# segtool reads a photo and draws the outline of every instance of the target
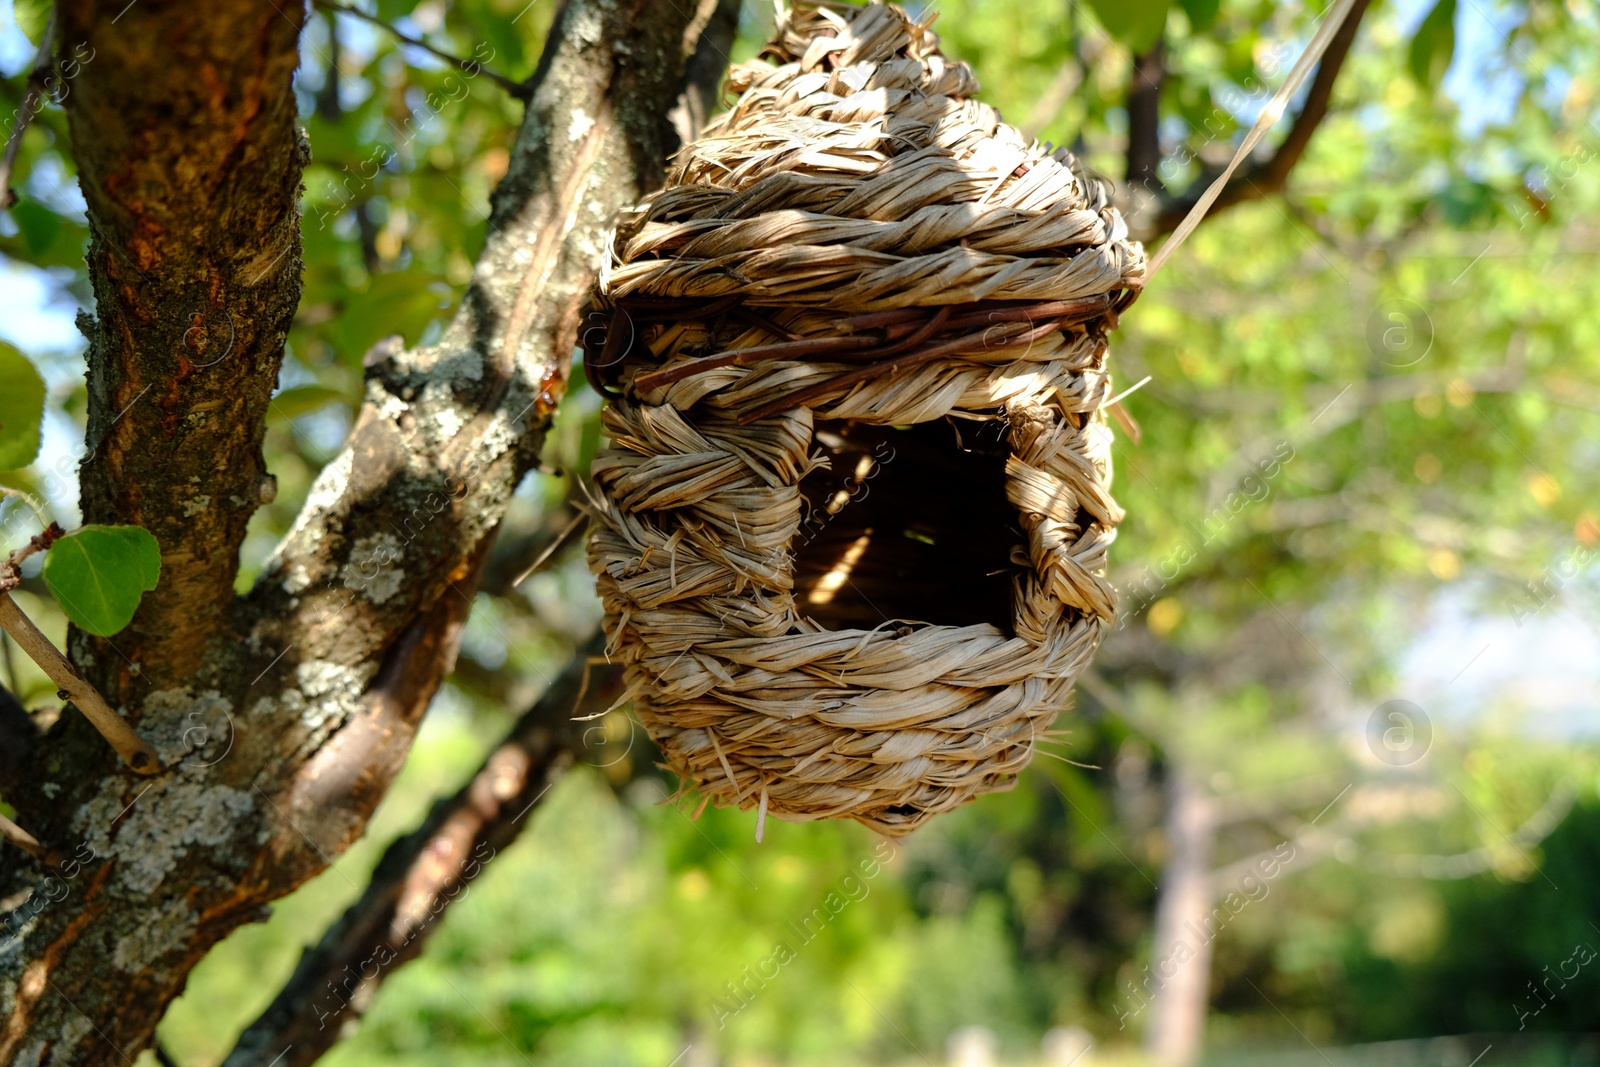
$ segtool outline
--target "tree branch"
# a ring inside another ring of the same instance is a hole
[[[303,672],[333,667],[360,689],[392,639],[422,607],[441,598],[469,601],[476,583],[461,580],[459,564],[491,532],[524,474],[536,463],[544,431],[564,386],[582,305],[595,276],[595,257],[613,217],[663,178],[667,107],[679,95],[687,15],[676,7],[633,0],[632,6],[574,0],[555,25],[506,178],[494,195],[489,240],[457,315],[438,345],[418,350],[382,349],[368,364],[368,399],[345,449],[318,477],[305,512],[268,563],[241,611],[250,619],[251,678],[264,674],[348,722],[348,689],[318,697],[304,688]],[[307,763],[278,799],[316,848],[289,839],[299,860],[315,871],[358,835],[383,789],[355,797],[326,776],[330,759],[385,786],[398,766],[341,734]],[[393,722],[370,735],[403,757],[411,726]],[[598,43],[592,23],[601,18]]]
[[[1159,192],[1164,190],[1158,172],[1162,156],[1159,138],[1160,99],[1166,73],[1164,41],[1159,39],[1147,51],[1133,58],[1127,104],[1128,136],[1125,179],[1128,184],[1139,184]]]
[[[261,422],[298,292],[297,187],[303,151],[293,137],[292,77],[301,11],[222,0],[203,5],[134,5],[112,29],[113,10],[66,0],[64,43],[91,38],[98,52],[74,91],[74,130],[95,237],[91,253],[98,317],[90,350],[91,456],[84,467],[84,512],[145,524],[163,546],[163,580],[116,643],[75,642],[78,663],[154,744],[169,772],[139,783],[113,771],[99,739],[67,718],[41,742],[40,775],[11,800],[42,840],[86,847],[94,858],[66,897],[32,909],[0,957],[0,1062],[32,1058],[70,1065],[123,1063],[149,1044],[161,1014],[209,947],[330,863],[360,834],[407,754],[422,712],[451,666],[493,536],[517,483],[536,462],[611,218],[661,182],[692,17],[674,5],[635,0],[569,0],[556,19],[490,220],[488,239],[456,317],[437,345],[413,350],[387,345],[369,364],[367,399],[346,446],[318,477],[301,514],[246,598],[232,597],[239,534],[266,487],[260,468]],[[20,878],[10,850],[0,856],[0,885]],[[231,349],[212,327],[234,325]]]
[[[22,102],[15,117],[0,160],[0,210],[8,209],[16,203],[17,198],[11,187],[11,180],[26,130],[43,105],[45,96],[45,80],[51,70],[57,26],[57,16],[53,7],[42,35],[33,66],[30,71]]]
[[[1281,191],[1327,113],[1333,89],[1369,4],[1369,0],[1357,0],[1320,61],[1304,101],[1284,139],[1270,158],[1243,169],[1229,182],[1211,208],[1208,217],[1243,202],[1265,198]],[[1151,227],[1141,235],[1145,240],[1171,233],[1198,202],[1208,186],[1221,175],[1221,171],[1206,168],[1181,195],[1164,197]]]
[[[698,44],[686,67],[683,89],[678,104],[670,113],[677,143],[671,147],[673,152],[696,139],[710,117],[722,108],[722,86],[730,60],[729,51],[736,36],[743,0],[700,0],[689,31],[698,36]]]
[[[404,44],[424,51],[464,72],[474,76],[481,74],[498,85],[514,98],[526,101],[531,96],[532,90],[528,85],[485,68],[477,60],[467,60],[437,48],[420,39],[407,35],[388,23],[359,9],[327,0],[312,0],[313,6],[328,12],[333,12],[357,18],[383,30]]]
[[[1348,834],[1317,827],[1312,823],[1298,822],[1287,835],[1311,862],[1331,857],[1347,864],[1359,863],[1377,873],[1392,877],[1457,880],[1490,871],[1507,849],[1524,857],[1527,850],[1537,847],[1559,827],[1576,800],[1576,792],[1568,781],[1562,780],[1534,813],[1499,842],[1452,854],[1394,854],[1364,847]],[[1211,873],[1212,892],[1218,896],[1237,885],[1238,881],[1275,855],[1272,849],[1239,860]],[[1297,852],[1295,870],[1306,866]]]
[[[620,692],[620,672],[603,665],[594,667],[604,642],[593,637],[573,658],[537,702],[515,725],[458,793],[437,802],[419,828],[389,846],[361,897],[302,956],[294,973],[275,1000],[242,1035],[223,1067],[240,1067],[271,1062],[282,1067],[308,1067],[359,1024],[382,983],[401,965],[418,956],[442,917],[487,864],[514,842],[528,825],[528,815],[572,763],[584,731],[579,715],[608,705]]]
[[[144,599],[131,625],[112,641],[75,634],[70,644],[89,678],[113,705],[190,682],[212,649],[233,639],[228,617],[246,523],[276,488],[262,457],[265,416],[301,288],[298,190],[308,148],[299,138],[292,80],[303,8],[232,0],[196,5],[135,4],[118,18],[95,0],[65,0],[58,6],[63,50],[92,49],[65,104],[92,237],[88,257],[96,316],[79,318],[89,338],[87,454],[80,475],[85,522],[139,524],[155,536],[162,554],[161,581]]]
[[[0,627],[44,672],[58,688],[58,697],[70,700],[130,768],[143,775],[157,774],[162,768],[158,754],[136,731],[109,706],[99,692],[33,623],[7,592],[0,588]]]

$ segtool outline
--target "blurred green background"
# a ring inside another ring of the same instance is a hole
[[[1124,318],[1112,351],[1122,387],[1151,378],[1124,402],[1140,436],[1119,433],[1116,494],[1130,514],[1111,555],[1125,615],[1061,727],[1011,793],[983,798],[890,848],[856,825],[771,825],[758,846],[753,814],[674,807],[648,741],[624,714],[535,814],[531,830],[452,906],[420,960],[397,971],[330,1063],[341,1065],[1136,1064],[1156,1015],[1139,990],[1168,952],[1155,931],[1183,869],[1221,911],[1205,964],[1207,1063],[1520,1065],[1600,1063],[1600,961],[1559,980],[1600,936],[1600,616],[1594,556],[1600,551],[1600,118],[1600,14],[1592,1],[1402,0],[1369,10],[1325,121],[1284,193],[1210,218]],[[521,108],[486,78],[469,78],[358,19],[314,12],[297,85],[314,155],[305,188],[306,287],[266,442],[279,497],[256,515],[240,581],[246,586],[351,423],[367,347],[396,331],[411,345],[437,336],[466,283]],[[598,439],[597,402],[576,374],[542,471],[524,485],[502,536],[503,563],[475,605],[458,672],[437,700],[403,776],[360,845],[202,963],[159,1032],[179,1064],[216,1063],[286,979],[298,955],[357,895],[384,844],[416,824],[432,798],[455,788],[596,624],[598,608],[579,550],[515,588],[507,579],[562,527]],[[1165,25],[1162,179],[1175,190],[1227,156],[1325,13],[1321,3],[948,0],[937,28],[1011,121],[1122,179],[1131,52]],[[23,141],[19,203],[0,217],[0,336],[39,365],[51,397],[40,461],[0,480],[42,494],[63,522],[76,519],[75,463],[82,450],[83,218],[59,106],[49,105]],[[556,0],[381,0],[366,11],[514,79],[532,72]],[[4,108],[20,106],[34,5],[0,5]],[[770,9],[748,3],[734,60],[753,56],[773,23]],[[36,704],[54,688],[15,655],[7,681]],[[794,951],[773,980],[732,993],[782,942]],[[66,626],[47,599],[19,594],[56,638]],[[1174,797],[1212,814],[1199,830],[1172,821]],[[795,928],[820,906],[830,919],[809,942]]]

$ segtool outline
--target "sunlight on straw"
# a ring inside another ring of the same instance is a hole
[[[835,565],[821,578],[808,596],[808,603],[816,605],[831,603],[834,598],[866,551],[873,533],[869,529],[855,540]]]
[[[1104,407],[1110,407],[1120,402],[1137,391],[1150,381],[1152,380],[1152,376],[1148,375],[1135,384],[1117,395],[1105,403]]]

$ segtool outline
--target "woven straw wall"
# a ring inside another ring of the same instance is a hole
[[[792,820],[844,816],[896,835],[977,795],[1010,786],[1061,711],[1115,613],[1103,565],[1122,512],[1111,496],[1107,333],[1143,283],[1144,258],[1110,201],[1110,190],[1064,151],[1028,141],[977,100],[973,72],[940,54],[936,36],[897,7],[803,4],[788,13],[765,57],[731,71],[732,108],[680,155],[666,187],[621,222],[598,290],[585,370],[609,396],[603,423],[612,443],[594,462],[596,532],[588,552],[604,603],[611,654],[623,660],[637,712],[673,769],[708,798]]]

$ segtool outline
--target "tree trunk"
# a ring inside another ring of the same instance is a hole
[[[514,488],[534,463],[564,383],[582,306],[611,217],[659,184],[686,59],[716,3],[693,10],[641,0],[569,0],[557,15],[506,176],[495,193],[487,243],[455,319],[438,345],[406,351],[397,338],[368,354],[367,399],[344,450],[321,472],[298,519],[246,597],[231,591],[246,521],[273,488],[260,460],[264,415],[299,292],[298,184],[307,149],[296,129],[292,87],[303,8],[245,1],[63,0],[61,49],[94,48],[66,102],[90,221],[95,318],[81,320],[90,339],[88,436],[83,499],[90,520],[144,524],[162,547],[162,579],[127,630],[106,640],[73,635],[74,661],[160,754],[166,771],[150,779],[129,776],[78,713],[67,710],[25,766],[0,765],[0,786],[28,829],[73,861],[57,876],[17,849],[0,855],[0,1063],[125,1064],[150,1044],[159,1018],[208,948],[332,862],[358,836],[404,760],[428,701],[449,671],[492,538]]]
[[[382,983],[420,953],[446,912],[490,862],[523,832],[535,807],[570,765],[583,744],[584,724],[573,720],[582,712],[602,712],[620,693],[620,668],[592,664],[604,647],[598,636],[588,642],[457,793],[436,803],[420,827],[389,845],[361,896],[302,956],[292,977],[267,1009],[241,1035],[222,1067],[248,1067],[269,1063],[279,1067],[309,1067],[360,1024]]]
[[[1159,892],[1150,970],[1163,983],[1155,994],[1144,1042],[1147,1051],[1164,1067],[1188,1067],[1199,1059],[1209,998],[1211,944],[1216,931],[1210,926],[1213,901],[1211,866],[1217,828],[1212,799],[1185,769],[1174,770],[1169,786],[1169,807],[1165,825],[1169,853]]]

